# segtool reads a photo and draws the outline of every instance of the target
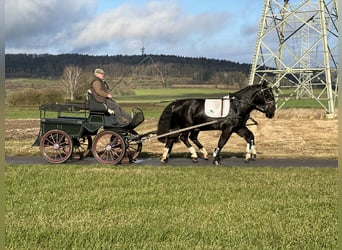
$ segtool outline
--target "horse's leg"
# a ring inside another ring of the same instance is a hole
[[[167,163],[171,152],[172,150],[173,145],[175,142],[177,138],[171,137],[169,138],[167,138],[166,141],[163,151],[163,153],[160,159],[160,162],[163,163]]]
[[[251,140],[251,159],[254,160],[256,159],[257,152],[256,151],[255,140],[253,140],[255,139]]]
[[[191,154],[191,158],[194,163],[198,162],[198,157],[197,153],[195,149],[190,143],[188,139],[189,137],[189,132],[187,131],[188,132],[183,132],[180,137],[181,141],[185,144]]]
[[[199,148],[201,155],[202,153],[202,158],[204,158],[206,160],[210,159],[208,158],[208,154],[206,150],[200,142],[199,143],[198,136],[200,131],[199,129],[195,129],[190,132],[190,136],[189,137],[192,142]]]
[[[248,163],[249,163],[250,160],[255,160],[256,156],[256,150],[255,145],[254,134],[246,127],[241,127],[237,132],[238,135],[244,138],[247,143],[246,149],[245,162]]]
[[[232,133],[232,131],[230,130],[223,130],[219,139],[218,144],[213,153],[213,164],[218,165],[220,165],[220,153],[225,144],[226,144]]]

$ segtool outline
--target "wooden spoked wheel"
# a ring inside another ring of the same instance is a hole
[[[136,159],[138,157],[142,150],[142,142],[139,142],[135,140],[128,140],[127,142],[127,146],[126,153],[127,157],[132,161]],[[128,137],[129,139],[129,135],[138,135],[138,133],[136,131],[132,130],[128,132]]]
[[[62,163],[69,159],[72,153],[73,145],[73,143],[69,135],[65,132],[61,130],[51,130],[47,132],[46,132],[41,139],[40,144],[40,150],[43,156],[48,162],[53,163]]]
[[[98,162],[102,164],[119,164],[124,157],[126,153],[126,145],[123,137],[119,134],[113,131],[105,130],[96,135],[93,142],[92,151],[93,155]]]

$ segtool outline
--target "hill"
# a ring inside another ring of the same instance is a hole
[[[167,82],[170,84],[220,84],[240,86],[246,84],[251,66],[250,64],[242,64],[226,60],[222,60],[203,58],[196,58],[168,55],[122,55],[108,56],[110,55],[99,56],[75,54],[62,54],[58,55],[42,54],[5,54],[5,74],[6,78],[35,78],[58,79],[62,76],[64,68],[69,65],[76,65],[82,68],[83,71],[91,73],[95,68],[101,67],[111,76],[115,78],[133,78],[137,80],[154,81],[159,80]]]

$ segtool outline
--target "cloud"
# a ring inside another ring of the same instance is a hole
[[[65,53],[74,52],[92,54],[114,54],[118,54],[124,51],[128,54],[136,52],[140,49],[142,40],[146,41],[146,44],[152,46],[149,51],[164,51],[164,54],[169,54],[167,50],[178,51],[182,48],[188,48],[201,43],[209,38],[218,34],[225,28],[230,17],[229,13],[225,12],[213,13],[206,12],[194,14],[187,13],[174,3],[166,1],[151,1],[142,6],[130,4],[124,4],[101,13],[96,13],[97,0],[6,0],[6,15],[5,19],[6,27],[6,48],[11,51],[18,50],[34,51],[50,53],[53,51],[57,53]],[[190,45],[184,45],[190,41]]]
[[[186,14],[180,9],[178,5],[171,3],[167,3],[163,2],[150,2],[141,8],[130,4],[122,5],[115,9],[108,11],[97,17],[91,22],[87,23],[83,29],[78,35],[73,42],[75,46],[82,43],[85,47],[96,46],[103,44],[110,44],[114,43],[118,46],[127,49],[127,45],[134,44],[132,41],[140,40],[146,40],[152,43],[157,43],[162,47],[178,46],[182,44],[193,37],[204,39],[209,36],[218,32],[224,27],[229,17],[226,13],[203,13],[195,15]]]
[[[77,26],[80,21],[91,17],[94,8],[96,10],[96,0],[75,0],[71,1],[67,0],[6,0],[5,5],[5,27],[6,47],[26,50],[49,50],[50,47],[57,47],[69,34],[70,27]]]

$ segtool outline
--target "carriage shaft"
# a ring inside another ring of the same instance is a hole
[[[141,142],[147,141],[149,140],[156,139],[164,137],[175,134],[190,130],[201,127],[213,124],[218,122],[218,120],[214,120],[209,122],[199,124],[197,125],[192,126],[177,130],[166,133],[160,135],[147,137],[143,137],[141,138]],[[151,133],[147,133],[150,135],[151,135]]]

